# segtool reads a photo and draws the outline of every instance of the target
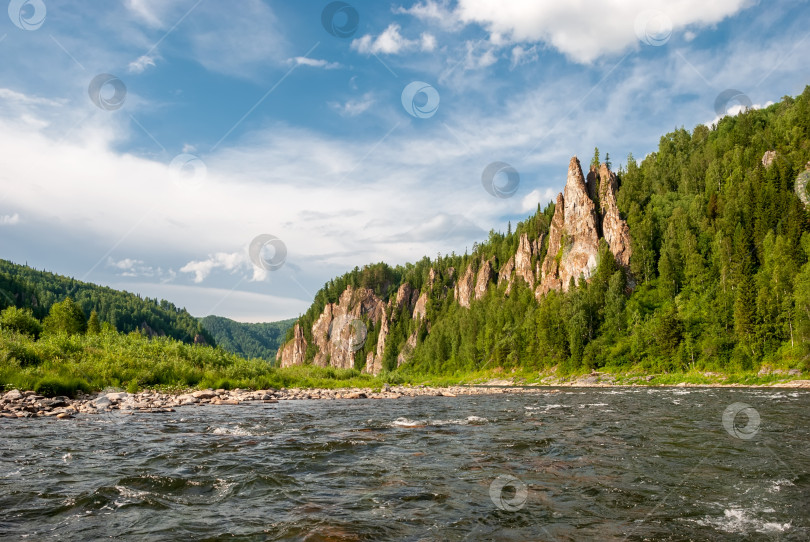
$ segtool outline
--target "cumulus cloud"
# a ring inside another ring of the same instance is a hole
[[[201,283],[216,269],[221,269],[232,272],[249,264],[250,263],[245,251],[229,253],[221,252],[210,255],[206,259],[197,261],[190,261],[178,271],[185,273],[194,273],[194,283]]]
[[[391,23],[381,34],[375,37],[369,34],[363,36],[352,41],[351,48],[363,54],[397,54],[414,50],[431,51],[435,49],[436,45],[436,38],[432,35],[424,32],[419,39],[409,39],[400,34],[401,26],[395,23]]]
[[[138,74],[143,73],[143,72],[150,67],[156,67],[155,60],[152,56],[143,55],[128,64],[128,72]]]
[[[424,0],[409,8],[400,8],[396,11],[445,26],[476,24],[488,30],[490,43],[497,46],[523,43],[528,44],[541,42],[551,46],[578,63],[590,63],[602,56],[621,53],[635,46],[640,46],[637,25],[644,31],[644,13],[653,10],[659,12],[671,25],[673,32],[685,31],[689,40],[694,38],[696,28],[711,26],[753,4],[750,0],[718,0],[710,3],[700,0],[628,0],[621,2],[561,2],[557,0],[511,0],[507,2],[488,0],[460,0],[454,8],[445,1]]]
[[[341,68],[341,64],[336,62],[330,62],[325,60],[298,56],[300,57],[295,57],[288,60],[289,63],[295,63],[296,65],[300,65],[318,68],[321,68],[329,70]]]
[[[520,208],[523,213],[530,213],[536,211],[538,204],[542,207],[545,207],[550,201],[554,201],[557,193],[552,188],[546,188],[545,190],[535,189],[522,198]]]

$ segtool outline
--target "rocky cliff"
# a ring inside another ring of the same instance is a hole
[[[544,259],[540,255],[545,235],[534,236],[522,231],[515,253],[499,264],[496,258],[483,258],[479,255],[456,276],[456,269],[448,266],[443,275],[431,267],[420,290],[405,281],[386,302],[369,289],[347,286],[336,303],[328,303],[312,324],[311,335],[316,350],[312,364],[342,368],[354,368],[356,352],[366,341],[364,321],[378,331],[375,344],[370,345],[365,354],[365,371],[372,374],[382,372],[385,353],[399,320],[408,314],[415,323],[406,321],[408,332],[397,335],[396,366],[407,362],[418,343],[419,330],[431,331],[427,316],[429,299],[442,300],[452,291],[452,296],[461,307],[469,308],[474,300],[479,300],[486,296],[492,284],[506,284],[505,294],[509,295],[518,278],[534,290],[537,298],[553,289],[567,291],[572,280],[589,279],[597,267],[599,241],[603,236],[620,266],[628,268],[631,251],[628,226],[621,218],[616,204],[617,178],[605,164],[591,170],[586,181],[577,157],[570,160],[564,192],[558,195],[548,234],[548,246]],[[305,363],[308,345],[304,331],[296,323],[292,339],[280,349],[277,357],[282,367]]]

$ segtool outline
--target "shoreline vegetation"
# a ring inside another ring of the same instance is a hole
[[[564,386],[745,386],[810,387],[807,371],[783,364],[762,363],[754,370],[733,372],[712,366],[694,365],[683,371],[662,372],[645,365],[605,367],[595,370],[566,371],[564,365],[547,368],[531,367],[495,367],[444,374],[420,373],[407,366],[375,376],[358,370],[308,365],[279,368],[265,359],[246,359],[216,346],[188,344],[170,337],[157,337],[138,332],[123,333],[84,319],[69,299],[57,306],[41,324],[26,311],[12,308],[0,312],[0,395],[15,390],[26,390],[7,405],[21,407],[12,411],[2,410],[12,418],[24,413],[39,415],[36,405],[41,402],[43,415],[76,405],[84,405],[110,393],[115,397],[129,397],[132,404],[140,404],[140,397],[160,397],[136,408],[148,411],[179,406],[178,398],[206,390],[222,390],[215,399],[221,401],[263,400],[306,397],[332,399],[349,395],[386,398],[418,394],[467,393],[471,390],[494,390],[483,386],[542,386],[536,389]]]

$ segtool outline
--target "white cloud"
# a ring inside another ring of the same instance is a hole
[[[394,12],[403,13],[452,29],[453,25],[479,24],[489,32],[489,42],[497,47],[523,43],[528,44],[541,42],[552,46],[572,60],[581,63],[590,63],[604,55],[619,54],[633,47],[641,47],[636,31],[636,19],[647,10],[661,11],[671,24],[673,32],[686,31],[687,39],[694,38],[694,29],[713,25],[753,4],[752,0],[720,0],[709,2],[702,0],[625,0],[621,2],[562,2],[558,0],[511,0],[507,2],[488,0],[462,0],[452,9],[446,1],[424,0],[407,9],[400,8]]]
[[[455,15],[446,0],[439,2],[432,0],[424,0],[415,4],[409,8],[399,7],[393,11],[397,14],[406,14],[417,18],[424,22],[437,25],[447,31],[454,31],[459,29],[463,24]]]
[[[712,126],[717,124],[721,119],[727,116],[736,116],[748,109],[755,110],[765,108],[773,104],[773,101],[768,101],[764,104],[753,104],[748,108],[741,104],[735,103],[727,107],[726,114],[717,116],[711,121],[704,123],[704,125],[711,128]]]
[[[129,63],[128,67],[128,71],[131,73],[139,74],[144,72],[147,68],[156,66],[154,57],[143,55],[137,59]]]
[[[511,49],[511,70],[521,65],[530,63],[538,60],[538,53],[536,45],[525,49],[522,45],[517,45]]]
[[[401,28],[399,24],[391,23],[379,36],[375,37],[368,34],[353,40],[351,44],[351,48],[363,54],[396,54],[415,50],[432,51],[436,48],[436,38],[432,35],[427,33],[423,33],[418,40],[412,40],[404,37],[400,32]]]
[[[436,49],[437,43],[435,36],[431,34],[427,33],[423,33],[420,37],[421,41],[421,50],[427,52],[431,52]]]
[[[550,188],[546,188],[545,190],[535,189],[522,198],[520,208],[521,212],[526,213],[530,213],[535,212],[539,203],[541,208],[545,207],[549,202],[555,200],[557,192]]]
[[[341,116],[350,117],[356,116],[361,114],[368,110],[376,102],[371,92],[365,94],[359,99],[353,100],[349,100],[344,103],[332,102],[329,103],[330,107],[337,111]]]
[[[53,100],[32,95],[28,95],[6,88],[0,88],[0,99],[20,105],[40,105],[56,107],[63,105],[61,101]]]
[[[327,69],[328,70],[342,68],[341,64],[336,62],[329,62],[325,60],[299,56],[294,58],[289,59],[288,62],[298,65]]]
[[[108,265],[123,270],[127,271],[132,269],[136,265],[141,265],[145,262],[139,260],[127,258],[117,261],[114,261],[111,257],[108,261]]]
[[[0,225],[14,225],[19,223],[20,219],[18,212],[11,215],[0,215]]]
[[[178,271],[185,273],[194,273],[194,283],[200,283],[208,277],[213,270],[218,269],[222,269],[228,271],[234,271],[245,266],[251,264],[245,251],[229,253],[219,252],[209,256],[204,260],[189,262]]]

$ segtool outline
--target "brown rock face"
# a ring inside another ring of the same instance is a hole
[[[376,324],[381,320],[385,311],[385,303],[375,295],[373,290],[348,286],[337,302],[328,304],[313,325],[312,330],[313,342],[319,347],[312,364],[319,366],[330,366],[338,368],[353,368],[355,353],[365,340],[366,329],[361,319],[363,315]]]
[[[770,150],[765,152],[763,156],[761,161],[763,166],[767,168],[771,166],[777,155],[776,151]]]
[[[477,300],[482,298],[486,293],[489,284],[495,277],[491,261],[483,261],[478,273],[475,288],[475,299]]]
[[[552,289],[568,290],[570,279],[589,278],[597,266],[598,242],[599,238],[594,204],[589,195],[579,161],[574,157],[570,160],[567,180],[563,195],[559,195],[550,231],[549,249],[542,268],[542,280],[536,294],[541,295]]]
[[[422,293],[417,300],[413,312],[413,319],[420,319],[425,320],[426,316],[427,293]]]
[[[455,298],[460,305],[464,307],[469,308],[475,285],[475,278],[471,267],[468,267],[464,274],[457,283],[454,292]]]
[[[498,285],[503,284],[506,280],[507,284],[507,287],[504,294],[508,295],[511,291],[513,284],[513,279],[512,274],[515,268],[515,257],[513,254],[509,259],[501,268],[498,275]]]
[[[277,361],[279,361],[281,368],[296,365],[304,364],[307,347],[307,342],[299,325],[297,322],[294,327],[293,339],[277,351]]]
[[[531,287],[534,285],[535,277],[531,264],[531,259],[533,255],[534,244],[529,242],[528,235],[525,233],[521,235],[519,245],[516,253],[514,257],[516,275],[520,277]]]
[[[384,311],[380,323],[380,328],[376,348],[376,352],[370,352],[367,354],[365,372],[375,375],[379,374],[382,370],[382,361],[387,337],[389,333],[389,326],[388,317]]]
[[[616,202],[616,193],[618,189],[618,182],[615,174],[609,170],[606,164],[601,164],[599,171],[599,198],[601,210],[601,227],[602,233],[618,263],[628,270],[632,252],[631,247],[629,229],[625,221],[621,219]]]
[[[403,307],[407,305],[409,311],[411,311],[417,299],[418,292],[413,289],[409,283],[403,283],[398,289],[394,303],[392,315],[392,319],[396,319],[403,308]]]

